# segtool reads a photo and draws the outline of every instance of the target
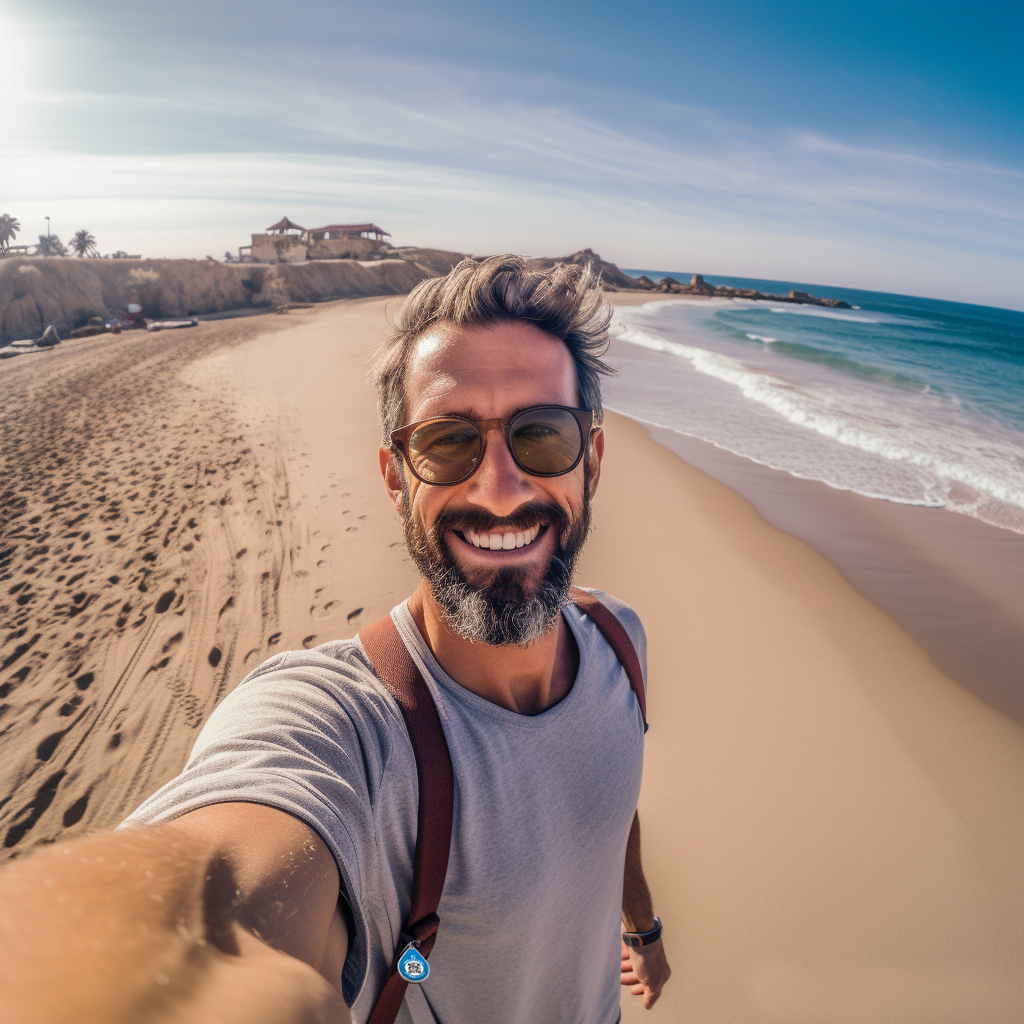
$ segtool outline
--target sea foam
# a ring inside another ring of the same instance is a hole
[[[665,425],[778,469],[874,497],[913,504],[948,507],[1024,533],[1024,436],[965,413],[962,406],[927,386],[910,395],[884,383],[862,381],[830,368],[815,367],[813,374],[786,355],[775,357],[771,370],[710,347],[697,329],[685,334],[702,345],[670,339],[641,309],[617,309],[612,334],[628,344],[674,357],[675,374],[640,363],[628,367],[631,375],[651,373],[649,381],[632,380],[611,386],[609,396],[618,407],[650,422],[654,405]],[[703,386],[679,367],[679,362],[709,382]],[[749,332],[750,340],[769,340]]]

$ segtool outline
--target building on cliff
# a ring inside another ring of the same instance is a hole
[[[333,259],[365,259],[388,245],[389,233],[372,223],[356,224],[333,224],[307,229],[285,217],[259,234],[253,234],[251,244],[239,247],[239,260],[257,262],[302,262],[306,260]]]

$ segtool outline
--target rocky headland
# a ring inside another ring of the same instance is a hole
[[[657,283],[642,275],[634,282],[647,290],[673,294],[685,294],[719,298],[740,298],[785,303],[807,304],[833,308],[851,309],[850,304],[842,300],[824,298],[812,295],[804,291],[792,290],[785,296],[748,289],[740,289],[727,286],[717,286],[707,283],[702,275],[694,273],[688,285],[666,275]]]

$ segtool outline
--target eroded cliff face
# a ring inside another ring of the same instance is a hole
[[[317,302],[340,298],[404,293],[435,272],[410,260],[392,259],[363,263],[352,260],[330,260],[269,266],[188,260],[109,260],[48,257],[17,257],[0,260],[0,344],[39,336],[51,324],[63,335],[97,315],[105,318],[125,313],[129,302],[141,302],[147,316],[175,318],[253,306],[269,306],[292,302]]]

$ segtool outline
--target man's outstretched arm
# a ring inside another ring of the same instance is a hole
[[[651,1009],[672,973],[665,954],[663,940],[659,940],[650,945],[634,949],[622,943],[621,984],[630,987],[631,994],[642,997],[644,1009]],[[622,915],[626,930],[632,932],[648,931],[655,927],[655,916],[650,892],[643,871],[641,859],[639,812],[634,817],[629,835],[625,862]]]
[[[237,803],[205,807],[164,825],[126,830],[47,848],[0,869],[0,1003],[9,1024],[162,1024],[173,1021],[216,1021],[220,1024],[314,1024],[349,1020],[338,988],[349,937],[338,909],[339,878],[334,859],[315,831],[286,813],[262,805]]]

